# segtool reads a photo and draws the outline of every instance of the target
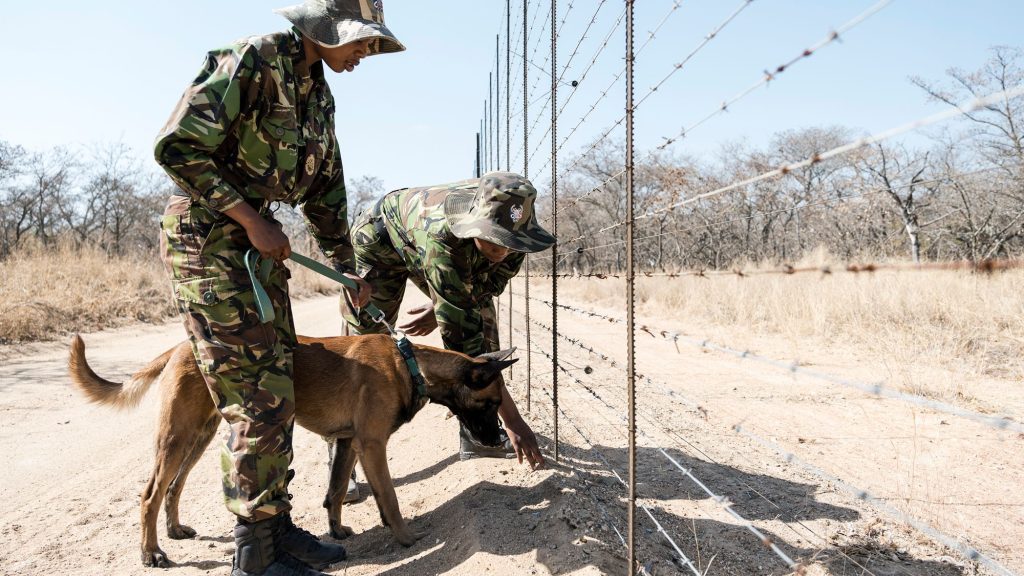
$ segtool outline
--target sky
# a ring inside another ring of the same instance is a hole
[[[116,0],[68,1],[7,3],[0,24],[8,70],[0,86],[0,139],[38,152],[62,145],[76,149],[118,142],[128,145],[150,170],[159,170],[151,158],[152,141],[201,64],[206,51],[241,37],[286,29],[290,24],[271,10],[288,4],[264,0],[185,0],[145,3]],[[384,0],[386,24],[409,49],[402,53],[370,57],[352,73],[326,74],[337,102],[337,128],[347,177],[378,176],[386,189],[441,183],[473,176],[475,144],[489,90],[488,74],[499,68],[501,168],[505,168],[505,0]],[[978,69],[995,45],[1020,46],[1024,4],[1018,0],[893,0],[889,5],[814,54],[670,146],[671,152],[708,158],[728,143],[767,144],[774,132],[815,126],[842,125],[861,133],[877,132],[943,110],[908,81],[912,75],[939,82],[948,68]],[[636,110],[636,145],[640,152],[658,145],[760,80],[764,70],[776,68],[876,4],[877,0],[754,0],[681,68],[675,68],[707,35],[745,3],[741,0],[640,0],[636,2],[636,48],[651,39],[636,60],[636,100],[672,73]],[[622,117],[625,104],[624,81],[612,81],[624,66],[625,27],[615,25],[624,8],[622,0],[559,0],[558,5],[558,69],[560,73],[558,139],[562,146],[561,167]],[[530,177],[540,183],[550,176],[549,59],[550,51],[549,0],[528,2],[529,112]],[[513,171],[522,171],[522,0],[512,0]],[[619,125],[608,137],[623,140],[624,128]],[[500,65],[494,62],[498,34]]]

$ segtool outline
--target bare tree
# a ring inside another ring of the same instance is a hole
[[[920,235],[922,226],[919,212],[927,205],[918,195],[919,190],[928,188],[921,186],[924,173],[929,169],[927,154],[916,156],[901,147],[889,147],[879,142],[873,149],[873,154],[864,156],[858,166],[868,187],[881,189],[895,204],[905,232],[908,238],[910,255],[914,262],[920,262],[921,252]]]
[[[21,147],[0,140],[0,259],[9,255],[18,242],[24,230],[23,223],[27,220],[28,204],[23,198],[25,191],[17,185],[17,180],[22,174],[28,153]]]
[[[350,224],[354,223],[355,218],[365,209],[369,207],[381,197],[385,192],[382,180],[378,177],[365,175],[348,182],[347,186],[348,210],[348,216]]]
[[[971,144],[977,152],[988,164],[1001,167],[1007,176],[1021,183],[1024,172],[1024,97],[1019,96],[988,105],[976,111],[964,113],[964,117],[973,127],[968,133]],[[931,99],[956,107],[966,100],[985,96],[1019,86],[1024,83],[1024,53],[1018,48],[998,46],[991,49],[992,57],[979,69],[970,73],[954,67],[946,71],[949,81],[944,85],[935,84],[918,77],[912,78],[912,82],[926,92]],[[1018,187],[1019,198],[1024,202],[1024,195]]]

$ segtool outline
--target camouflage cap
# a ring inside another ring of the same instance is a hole
[[[404,51],[405,47],[384,24],[382,0],[305,0],[304,3],[274,10],[289,20],[307,37],[325,47],[335,47],[363,39],[375,39],[370,44],[369,54],[377,54]]]
[[[508,172],[490,172],[481,177],[475,192],[463,191],[452,191],[445,200],[444,209],[451,232],[459,238],[479,238],[519,252],[538,252],[548,248],[557,240],[537,222],[534,207],[537,192],[531,182],[521,175]]]

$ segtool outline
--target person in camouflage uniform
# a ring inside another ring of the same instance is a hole
[[[197,362],[230,432],[221,455],[226,507],[238,517],[233,576],[295,574],[309,576],[322,574],[309,566],[323,567],[346,558],[339,544],[321,542],[291,522],[288,490],[295,408],[291,360],[296,341],[287,287],[288,271],[281,262],[290,255],[289,242],[270,209],[272,201],[301,206],[311,232],[335,267],[353,278],[344,177],[335,130],[335,103],[324,77],[324,63],[336,72],[351,71],[368,55],[405,50],[384,24],[380,0],[308,0],[303,4],[277,10],[295,25],[286,32],[247,38],[212,51],[155,142],[155,158],[179,188],[169,200],[162,218],[161,251]],[[261,322],[245,260],[251,249],[276,262],[263,284],[273,304],[274,320]],[[360,288],[349,295],[355,302],[367,302],[370,287],[360,280]]]
[[[430,298],[433,305],[411,311],[419,315],[401,328],[413,335],[424,335],[439,327],[445,348],[472,355],[499,350],[494,298],[503,292],[509,280],[517,274],[527,253],[541,251],[553,245],[555,239],[538,224],[533,209],[537,192],[529,180],[515,173],[493,172],[478,178],[437,186],[404,189],[391,192],[358,217],[352,228],[356,270],[372,287],[371,301],[386,315],[388,323],[394,326],[408,279]],[[534,433],[521,417],[502,380],[503,400],[498,412],[509,432],[509,446],[522,462],[523,457],[534,467],[544,464]],[[356,334],[377,333],[387,330],[354,305],[349,297],[342,297],[342,315]],[[461,430],[461,458],[477,455],[499,455],[474,444],[467,431]]]

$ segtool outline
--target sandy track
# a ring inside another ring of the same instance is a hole
[[[800,468],[780,461],[773,453],[728,429],[738,421],[808,460],[957,536],[970,535],[970,542],[1016,571],[1024,570],[1021,497],[1024,475],[1019,439],[971,424],[743,365],[736,359],[644,340],[637,370],[671,387],[677,397],[650,386],[639,391],[639,495],[683,552],[712,574],[784,574],[791,571],[666,460],[661,449],[735,504],[738,511],[777,541],[788,555],[809,560],[817,573],[946,575],[979,573],[975,567]],[[344,521],[357,531],[345,543],[352,559],[330,570],[339,574],[586,574],[627,572],[616,530],[624,530],[623,492],[607,466],[624,473],[627,461],[622,421],[624,401],[622,371],[563,341],[559,357],[570,366],[593,366],[595,373],[571,372],[560,377],[560,464],[535,473],[512,461],[457,461],[457,426],[440,407],[430,406],[393,436],[388,450],[402,512],[427,537],[410,549],[396,544],[381,523],[372,498],[347,507]],[[65,344],[44,344],[25,351],[0,350],[0,440],[9,462],[0,480],[0,574],[157,574],[165,571],[143,568],[139,560],[138,495],[150,473],[156,395],[151,393],[134,411],[119,412],[86,404],[69,386],[64,372]],[[195,540],[171,541],[159,526],[161,546],[176,564],[167,575],[227,574],[230,565],[232,520],[221,502],[216,441],[192,473],[182,500],[182,520],[199,532]],[[139,326],[85,336],[89,361],[100,375],[118,380],[183,338],[179,324]],[[294,520],[317,535],[327,532],[322,500],[327,481],[326,452],[319,438],[299,429],[295,437]],[[532,411],[529,417],[550,454],[553,434],[550,397],[541,389],[550,382],[550,336],[534,332]],[[675,551],[641,513],[638,556],[653,574],[680,573]],[[560,314],[561,328],[614,357],[623,357],[621,328]],[[338,333],[334,298],[318,298],[295,303],[299,333],[322,336]],[[829,368],[857,378],[872,368],[841,356]],[[525,398],[523,362],[514,368],[513,395]],[[778,344],[766,340],[758,352],[790,357]],[[703,411],[679,399],[696,399]]]

